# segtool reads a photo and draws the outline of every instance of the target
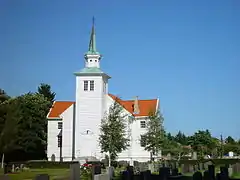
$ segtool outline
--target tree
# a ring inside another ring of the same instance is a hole
[[[165,155],[169,153],[170,153],[172,158],[179,160],[181,160],[181,158],[187,155],[191,152],[191,147],[189,146],[184,145],[176,141],[174,136],[171,136],[171,135],[169,132],[166,137],[167,139],[166,143],[164,144],[163,155]]]
[[[0,103],[0,112],[2,112],[3,116],[1,116],[1,124],[0,143],[0,150],[1,154],[13,152],[13,151],[18,149],[19,147],[17,144],[16,140],[18,127],[18,123],[19,107],[15,98],[4,101],[1,105]]]
[[[174,138],[175,141],[183,145],[188,145],[188,138],[185,134],[180,131],[178,133]]]
[[[0,105],[2,103],[10,98],[3,89],[0,88]]]
[[[167,139],[165,136],[165,132],[163,126],[163,121],[164,119],[162,115],[161,115],[158,110],[156,113],[152,112],[149,114],[148,119],[146,125],[147,132],[143,135],[141,141],[143,141],[142,144],[144,145],[145,149],[146,150],[150,152],[152,156],[157,156],[159,152],[163,149],[165,144],[167,143]]]
[[[52,105],[55,99],[56,93],[54,92],[52,92],[51,87],[49,84],[41,83],[39,87],[38,88],[38,93],[41,94],[46,98],[47,98],[47,100],[51,102],[51,106]]]
[[[235,140],[230,136],[229,136],[225,139],[225,143],[230,144],[235,144]]]
[[[198,130],[200,131],[194,133],[194,135],[189,138],[189,143],[193,149],[194,151],[198,152],[198,154],[202,159],[204,155],[207,155],[212,154],[213,150],[215,150],[217,146],[216,141],[213,137],[212,139],[211,132],[210,134],[209,130],[203,131]]]
[[[10,160],[20,160],[37,159],[41,159],[45,157],[45,150],[47,135],[45,130],[46,118],[45,112],[47,107],[49,107],[49,102],[43,95],[35,93],[29,93],[9,100],[3,103],[5,105],[0,107],[5,109],[5,122],[3,131],[1,132],[0,141],[1,152],[6,154],[6,158]]]
[[[125,115],[123,115],[123,109],[121,105],[118,102],[117,97],[116,99],[112,106],[110,106],[108,113],[106,113],[105,117],[102,119],[101,124],[100,131],[100,135],[99,139],[102,152],[109,153],[109,165],[111,164],[111,160],[114,160],[117,156],[120,153],[124,150],[126,150],[129,145],[129,139],[127,138],[126,121]]]

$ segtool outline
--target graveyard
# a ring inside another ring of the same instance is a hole
[[[212,159],[210,160],[195,160],[173,161],[166,161],[147,163],[134,162],[134,166],[130,166],[122,162],[115,162],[113,167],[110,168],[96,162],[79,166],[79,162],[51,162],[26,164],[24,165],[9,163],[4,169],[0,169],[2,174],[0,180],[32,180],[30,179],[42,180],[108,180],[112,179],[117,180],[136,180],[140,179],[149,180],[159,179],[170,180],[174,179],[191,180],[219,180],[240,179],[240,159]]]

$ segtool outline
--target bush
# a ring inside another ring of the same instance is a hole
[[[55,169],[70,168],[70,164],[71,164],[75,163],[71,161],[65,162],[61,162],[45,161],[28,161],[24,163],[22,163],[26,166],[33,169],[46,168],[51,169]]]
[[[101,166],[102,169],[106,169],[105,164],[103,162],[99,161],[87,161],[86,164],[90,164],[94,166],[94,165],[98,165]]]
[[[51,169],[69,169],[71,164],[75,163],[79,163],[77,162],[72,161],[64,162],[55,162],[43,160],[30,160],[32,161],[18,162],[10,162],[6,163],[6,167],[8,172],[11,172],[12,167],[13,163],[15,168],[17,167],[20,168],[22,164],[24,166],[22,167],[27,167],[33,169],[44,169],[42,168]]]
[[[202,163],[212,162],[212,164],[217,165],[215,166],[221,165],[225,164],[224,165],[234,164],[240,162],[240,159],[201,159],[203,160],[199,159],[201,160],[181,160],[180,159],[179,164],[193,164],[191,165]],[[175,160],[171,160],[167,162],[173,163],[174,162],[178,162]]]

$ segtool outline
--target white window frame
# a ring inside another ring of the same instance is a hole
[[[90,84],[89,82],[90,88],[89,87],[90,91],[94,91],[94,87],[95,89],[94,85],[95,87],[94,80],[90,80]]]
[[[89,87],[87,86],[89,86],[89,82],[86,80],[84,80],[83,85],[83,89],[84,91],[88,91]]]

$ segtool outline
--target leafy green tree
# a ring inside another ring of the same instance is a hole
[[[182,145],[188,145],[188,138],[185,134],[180,131],[179,131],[175,137],[174,136],[174,140]]]
[[[174,135],[173,137],[171,133],[167,133],[167,135],[166,136],[169,141],[175,141],[174,139]]]
[[[210,134],[209,130],[203,131],[198,130],[200,131],[194,133],[194,135],[190,137],[189,142],[194,151],[198,152],[198,154],[201,158],[205,155],[211,155],[213,150],[217,147],[217,146],[216,142],[214,138],[212,138],[211,133]]]
[[[142,136],[143,138],[144,143],[143,144],[145,148],[145,150],[149,151],[153,156],[157,156],[161,150],[163,150],[164,147],[166,143],[167,145],[167,139],[165,135],[165,132],[163,127],[163,123],[164,119],[162,115],[161,115],[158,110],[156,113],[151,112],[148,117],[148,119],[146,125],[147,132]]]
[[[51,102],[51,106],[52,105],[55,99],[56,93],[51,90],[51,86],[49,84],[41,83],[39,87],[38,88],[38,93],[41,94],[46,98],[47,98],[47,100]]]
[[[129,145],[129,140],[127,137],[126,122],[125,117],[123,114],[123,109],[121,105],[118,102],[117,97],[116,99],[112,106],[110,106],[109,110],[104,117],[101,122],[100,133],[99,140],[102,152],[109,153],[109,166],[111,163],[111,161],[116,159],[117,155],[123,151],[124,150],[126,150]]]
[[[47,135],[47,119],[46,117],[49,111],[52,106],[55,99],[56,93],[52,91],[51,86],[49,84],[41,83],[39,87],[38,88],[38,94],[43,95],[50,103],[48,104],[50,105],[46,107],[45,110],[45,120],[44,131]],[[47,144],[45,147],[45,152],[47,149]]]
[[[240,154],[240,146],[238,144],[234,144],[228,143],[230,144],[225,144],[223,145],[224,149],[224,151],[223,151],[225,155],[229,153],[229,152],[233,152],[238,155]]]
[[[0,88],[0,105],[2,103],[10,98],[3,89]]]
[[[225,139],[225,143],[230,144],[235,144],[235,140],[230,136],[229,136]]]
[[[19,147],[17,143],[16,136],[17,138],[18,123],[19,107],[17,102],[16,99],[9,99],[0,104],[0,112],[4,113],[3,114],[0,119],[1,119],[1,124],[0,143],[0,150],[1,154],[10,153],[18,149]]]
[[[166,154],[170,153],[172,158],[177,160],[181,160],[184,156],[188,155],[191,151],[191,147],[184,145],[180,144],[179,142],[175,141],[175,137],[174,136],[170,136],[170,134],[169,132],[166,136],[168,140],[165,142],[162,154],[164,155],[168,155]]]
[[[6,154],[6,158],[10,160],[18,160],[37,159],[41,159],[45,157],[45,150],[47,135],[45,130],[46,118],[45,111],[48,106],[49,108],[49,102],[43,95],[39,94],[30,93],[11,99],[5,103],[4,101],[4,106],[0,106],[5,109],[5,125],[0,137],[0,143],[1,151]],[[8,144],[9,140],[11,143]]]

